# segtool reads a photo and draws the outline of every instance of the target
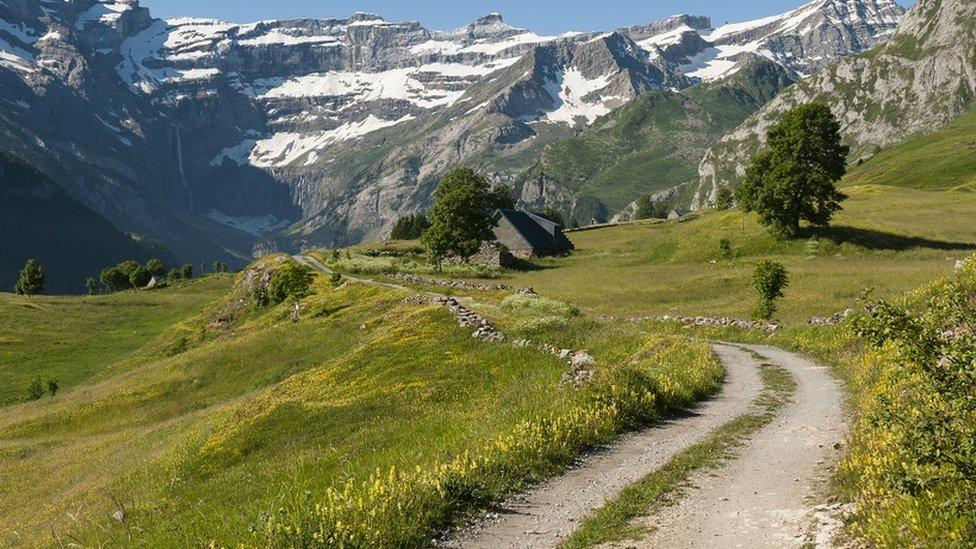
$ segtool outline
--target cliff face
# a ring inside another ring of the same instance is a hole
[[[573,134],[646,91],[681,89],[734,74],[749,56],[762,56],[798,77],[841,55],[860,51],[886,38],[901,12],[894,4],[880,0],[818,1],[780,17],[712,29],[708,18],[680,16],[610,32],[543,36],[508,25],[495,13],[453,31],[432,31],[415,22],[390,22],[363,12],[344,19],[272,21],[243,25],[196,19],[157,20],[135,0],[75,0],[53,3],[19,0],[0,3],[0,126],[7,148],[57,180],[69,194],[127,232],[142,233],[164,242],[181,259],[242,259],[268,249],[345,244],[384,235],[398,216],[424,208],[441,172],[458,162],[474,165],[500,184],[512,184],[537,161],[547,144]]]
[[[852,148],[852,159],[869,157],[876,148],[894,144],[909,136],[934,130],[976,106],[976,42],[973,38],[976,27],[976,4],[963,0],[921,0],[907,14],[888,43],[868,53],[844,59],[781,94],[713,148],[700,166],[701,182],[694,205],[708,204],[719,186],[734,186],[743,174],[748,159],[765,140],[765,133],[783,112],[803,103],[817,101],[829,106],[841,122],[844,138]]]

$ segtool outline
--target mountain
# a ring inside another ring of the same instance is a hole
[[[803,103],[816,101],[829,105],[840,121],[845,141],[852,147],[850,160],[864,160],[885,147],[898,143],[908,137],[936,130],[976,106],[976,44],[972,39],[976,26],[976,4],[963,0],[920,0],[903,19],[890,41],[877,49],[841,61],[788,90],[751,117],[711,150],[700,166],[701,182],[694,201],[695,205],[707,204],[719,186],[735,186],[741,176],[748,158],[764,142],[766,130],[787,110]]]
[[[684,89],[734,74],[750,57],[765,57],[797,79],[835,58],[871,47],[888,37],[902,10],[888,0],[819,0],[783,16],[713,29],[708,18],[683,15],[608,32],[541,36],[509,25],[494,13],[456,30],[432,31],[415,22],[390,22],[363,12],[344,19],[269,21],[243,25],[200,19],[157,20],[135,0],[20,0],[0,3],[0,127],[6,148],[58,182],[69,195],[127,233],[147,234],[187,261],[223,259],[236,265],[270,250],[344,244],[384,236],[398,216],[426,208],[440,173],[459,163],[473,165],[499,184],[513,185],[538,159],[547,144],[572,136],[615,109],[648,92]]]
[[[723,78],[679,91],[665,90],[648,92],[597,121],[573,137],[557,141],[547,146],[537,163],[516,186],[521,189],[520,200],[525,206],[536,209],[555,207],[567,218],[585,223],[591,219],[607,219],[614,213],[625,209],[639,197],[660,192],[659,201],[678,202],[685,185],[696,178],[698,163],[711,146],[794,81],[788,69],[763,57],[750,56],[740,61],[735,71]]]
[[[68,196],[61,187],[19,159],[0,153],[0,291],[11,292],[23,264],[30,258],[36,258],[46,270],[45,293],[80,293],[84,291],[86,277],[91,276],[97,277],[103,267],[128,259],[134,259],[143,262],[155,256],[172,264],[172,258],[155,244],[145,239],[124,234],[88,208]]]

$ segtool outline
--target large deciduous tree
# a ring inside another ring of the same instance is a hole
[[[737,199],[745,211],[754,211],[759,214],[761,223],[781,237],[792,238],[798,234],[801,220],[820,226],[828,225],[834,213],[841,209],[840,203],[848,197],[836,189],[835,184],[846,173],[846,158],[850,149],[842,143],[839,123],[826,105],[813,103],[800,106],[786,113],[767,133],[767,145],[751,159],[743,183],[738,190]]]
[[[511,207],[513,202],[507,191],[492,190],[486,180],[469,168],[455,168],[444,176],[434,194],[435,200],[429,214],[430,225],[423,235],[422,241],[434,262],[439,264],[444,258],[452,256],[469,257],[478,251],[482,243],[494,239],[492,215],[495,208],[502,207]]]

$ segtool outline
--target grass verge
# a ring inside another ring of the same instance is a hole
[[[624,489],[618,496],[585,520],[581,525],[561,546],[567,549],[589,548],[608,542],[637,539],[647,530],[632,523],[636,518],[650,515],[679,500],[688,479],[693,473],[715,468],[735,456],[736,450],[744,445],[747,438],[772,421],[782,406],[789,402],[796,386],[792,377],[785,369],[764,362],[759,369],[764,389],[754,402],[758,410],[735,418],[715,430],[706,439],[687,448],[668,461],[664,466]]]

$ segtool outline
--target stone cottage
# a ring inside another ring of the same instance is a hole
[[[495,213],[493,219],[495,224],[494,233],[497,241],[508,249],[513,256],[520,258],[547,256],[566,254],[575,248],[572,242],[564,235],[562,226],[540,215],[518,210],[499,209]]]

